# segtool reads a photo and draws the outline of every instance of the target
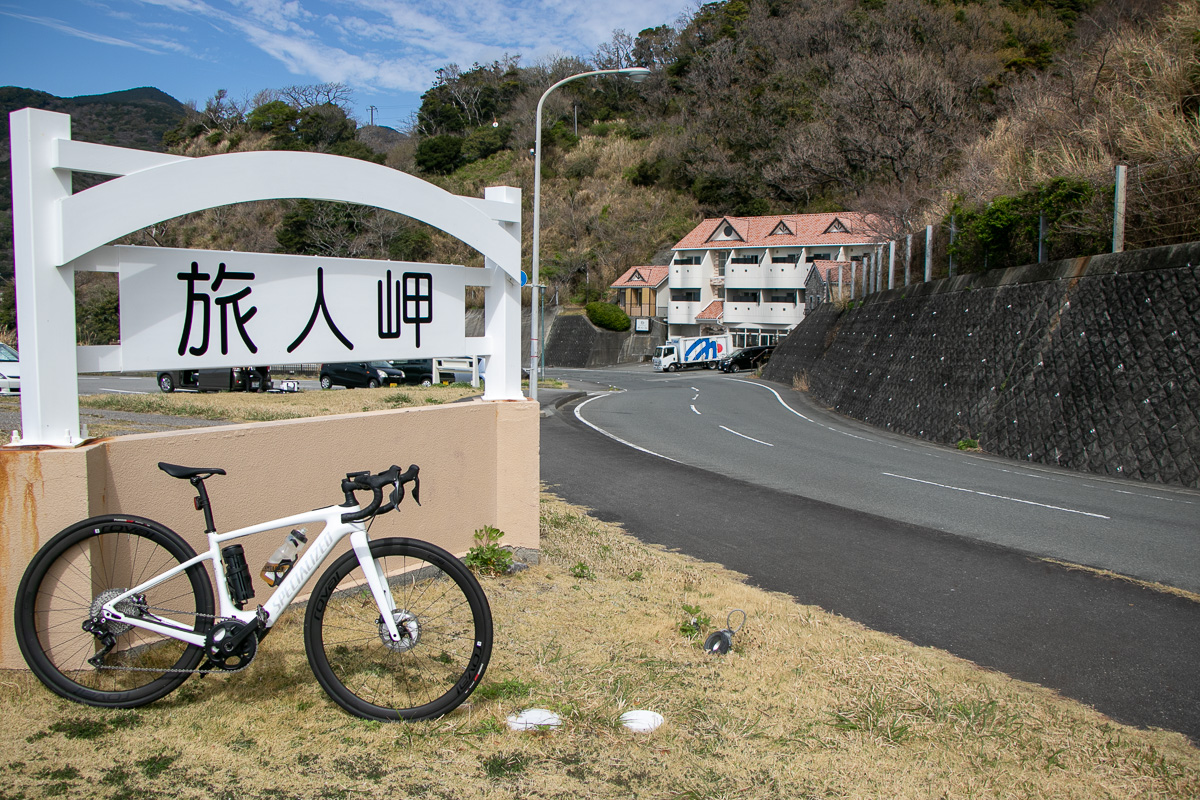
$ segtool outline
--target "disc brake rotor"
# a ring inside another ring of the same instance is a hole
[[[398,652],[405,652],[416,646],[420,637],[420,627],[417,617],[404,609],[397,609],[391,613],[401,639],[393,642],[381,615],[378,620],[379,633],[382,642],[388,649]]]

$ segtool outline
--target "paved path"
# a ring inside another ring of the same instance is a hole
[[[938,647],[987,667],[1058,690],[1125,723],[1178,730],[1200,743],[1200,604],[1129,583],[1063,568],[996,546],[757,486],[632,450],[578,424],[568,405],[543,417],[541,428],[541,479],[566,500],[590,508],[601,519],[622,523],[633,535],[748,574],[753,584],[781,592],[921,645]],[[541,399],[544,405],[564,396],[549,392]]]

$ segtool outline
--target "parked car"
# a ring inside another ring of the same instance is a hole
[[[753,346],[740,349],[718,363],[718,367],[722,372],[735,373],[742,370],[754,370],[766,364],[769,360],[776,346]]]
[[[320,368],[320,385],[322,389],[329,389],[336,385],[352,388],[375,388],[381,386],[398,386],[405,382],[405,372],[392,366],[388,361],[369,361],[367,362],[346,362],[322,364]]]
[[[170,393],[178,389],[193,389],[200,392],[234,391],[239,392],[265,392],[272,388],[269,366],[243,367],[164,371],[158,373],[157,378],[160,390],[165,393]]]
[[[0,393],[20,393],[20,366],[18,352],[13,348],[0,342]]]
[[[404,373],[404,383],[425,386],[432,386],[433,376],[433,359],[404,359],[402,360],[392,360],[388,362],[393,368],[400,370]]]

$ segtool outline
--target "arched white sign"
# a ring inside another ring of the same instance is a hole
[[[25,108],[11,114],[15,270],[21,339],[23,444],[72,445],[79,443],[77,372],[101,369],[156,369],[174,365],[234,366],[254,355],[253,363],[280,363],[272,338],[287,307],[304,317],[321,310],[333,326],[329,307],[342,302],[345,316],[361,324],[362,310],[346,305],[372,296],[378,303],[377,336],[361,326],[357,345],[339,329],[337,337],[292,338],[291,354],[302,340],[308,349],[292,361],[348,360],[346,353],[322,343],[337,338],[356,358],[415,356],[487,355],[489,363],[484,400],[520,399],[520,191],[509,187],[488,188],[484,200],[456,196],[407,174],[361,160],[314,153],[256,152],[187,158],[71,141],[70,116]],[[348,202],[393,211],[444,230],[485,255],[485,269],[271,255],[162,250],[162,265],[155,274],[156,248],[112,248],[105,244],[160,221],[222,205],[286,197]],[[78,270],[118,271],[122,276],[122,346],[75,348],[74,273]],[[241,339],[209,350],[188,341],[191,318],[182,325],[166,318],[173,307],[181,316],[202,306],[207,315],[221,302],[222,335],[228,334],[228,299],[201,293],[196,286],[216,275],[212,287],[237,274],[244,303],[231,309]],[[461,320],[454,335],[444,315],[462,316],[462,286],[485,286],[485,333],[466,346]],[[119,177],[74,195],[70,188],[74,170]],[[137,311],[126,314],[126,290],[140,301]],[[246,329],[257,315],[262,332],[252,338]],[[454,352],[436,351],[438,334]],[[310,299],[301,302],[299,285],[310,286]],[[408,339],[400,341],[400,325],[413,329]],[[158,348],[162,347],[162,365],[152,366]],[[291,268],[313,276],[283,275]],[[443,314],[433,323],[434,306]]]

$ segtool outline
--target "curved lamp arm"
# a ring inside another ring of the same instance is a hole
[[[531,270],[531,283],[534,294],[532,298],[531,337],[530,399],[537,400],[537,385],[539,373],[539,332],[538,323],[539,309],[537,293],[541,291],[539,279],[540,253],[540,193],[542,110],[546,98],[556,89],[569,82],[587,77],[608,74],[621,74],[638,83],[644,81],[650,74],[650,70],[642,67],[595,70],[572,75],[553,84],[541,95],[536,110],[535,143],[535,160]]]

